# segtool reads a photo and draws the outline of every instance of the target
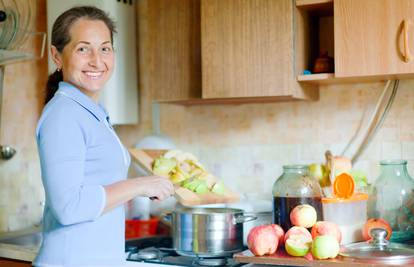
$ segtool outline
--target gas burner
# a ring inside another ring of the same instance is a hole
[[[217,266],[229,267],[242,266],[242,264],[238,263],[232,258],[207,258],[186,256],[178,255],[172,247],[171,238],[145,238],[141,239],[127,240],[126,245],[127,261],[135,261],[139,262],[152,263],[160,265],[174,265],[192,267]]]
[[[149,248],[140,250],[136,253],[136,257],[143,260],[151,260],[160,258],[161,251],[155,248]]]
[[[228,262],[227,258],[196,258],[195,261],[198,265],[203,266],[224,266],[228,264]]]

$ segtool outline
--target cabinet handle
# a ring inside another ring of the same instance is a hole
[[[407,63],[411,61],[411,58],[408,41],[408,29],[410,21],[408,19],[404,19],[403,22],[403,27],[404,49],[404,53],[403,58],[404,56],[404,61]]]

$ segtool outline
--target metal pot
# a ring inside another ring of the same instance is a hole
[[[171,221],[173,243],[173,247],[179,255],[188,256],[193,256],[205,258],[231,256],[235,253],[243,250],[243,223],[250,221],[255,220],[257,216],[244,216],[243,211],[239,209],[219,208],[183,208],[163,216],[170,217]]]

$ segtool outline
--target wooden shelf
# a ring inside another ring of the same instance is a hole
[[[296,0],[296,7],[300,9],[310,11],[314,13],[316,12],[319,16],[332,16],[333,14],[333,0]]]
[[[404,79],[410,79],[414,78],[414,74],[409,74],[387,75],[366,76],[364,77],[336,77],[334,73],[320,73],[322,74],[299,75],[297,77],[297,82],[315,85],[337,84],[352,83],[363,83],[382,82],[387,80]]]
[[[299,7],[307,7],[319,5],[326,5],[333,4],[333,0],[296,0],[296,6]]]

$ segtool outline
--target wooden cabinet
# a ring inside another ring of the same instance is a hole
[[[318,99],[318,91],[314,86],[300,85],[296,80],[294,59],[293,2],[289,0],[175,0],[167,1],[151,0],[146,4],[148,29],[147,37],[148,47],[151,58],[149,81],[155,101],[179,101],[186,100],[199,103],[224,102],[247,102],[304,99]]]
[[[179,100],[200,99],[201,95],[201,57],[200,34],[200,4],[199,0],[150,0],[146,1],[137,1],[140,9],[138,17],[141,23],[146,23],[146,27],[140,26],[142,37],[140,41],[144,46],[145,50],[142,50],[142,56],[147,57],[146,64],[142,68],[147,70],[145,72],[148,84],[151,89],[154,99],[160,101],[170,101]]]
[[[335,61],[335,75],[339,77],[405,74],[414,73],[414,1],[410,0],[334,0]]]
[[[317,92],[302,88],[295,80],[294,69],[294,59],[293,2],[289,0],[201,0],[201,34],[202,56],[202,98],[232,98],[265,97],[279,97],[283,99],[304,99],[317,97]]]

